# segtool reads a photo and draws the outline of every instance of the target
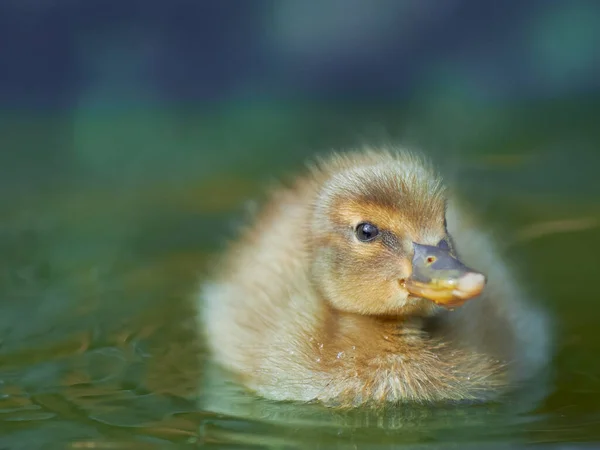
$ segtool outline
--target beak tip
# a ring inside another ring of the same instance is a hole
[[[483,289],[486,283],[486,279],[484,275],[480,273],[474,272],[469,272],[461,277],[458,281],[457,287],[457,291],[461,293],[466,297],[471,297],[479,294]]]

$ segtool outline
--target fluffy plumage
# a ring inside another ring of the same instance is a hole
[[[332,406],[355,406],[367,403],[488,399],[539,370],[548,357],[547,321],[543,313],[525,302],[520,289],[491,242],[461,205],[449,194],[435,170],[420,155],[396,149],[371,150],[332,155],[320,160],[289,186],[275,189],[259,214],[225,253],[212,278],[204,284],[199,296],[199,322],[215,361],[238,376],[240,382],[264,397],[277,400],[319,401]],[[411,273],[412,242],[433,246],[445,239],[462,261],[487,275],[487,285],[480,297],[451,312],[423,298],[412,298],[402,284]],[[378,240],[368,244],[356,240],[356,225],[365,221],[376,223],[383,232]]]

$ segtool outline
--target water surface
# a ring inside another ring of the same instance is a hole
[[[376,413],[362,410],[341,413],[312,405],[276,404],[255,398],[234,386],[208,361],[194,330],[192,295],[246,200],[256,196],[266,181],[296,167],[312,151],[367,141],[374,135],[379,141],[396,138],[405,115],[388,107],[326,109],[306,107],[285,111],[253,108],[219,116],[182,112],[106,113],[83,118],[20,117],[3,120],[7,148],[37,148],[51,143],[57,151],[40,161],[27,152],[6,157],[0,208],[0,443],[7,448],[35,448],[51,444],[59,448],[161,448],[186,445],[210,448],[471,448],[503,448],[516,444],[544,444],[551,448],[566,448],[600,441],[600,367],[599,296],[597,288],[600,211],[598,132],[588,110],[545,105],[536,109],[519,108],[512,113],[472,115],[473,125],[468,132],[457,133],[459,125],[427,115],[409,134],[411,142],[424,143],[485,219],[536,301],[547,305],[556,322],[557,352],[547,378],[500,404],[476,406],[404,407]],[[105,154],[91,150],[105,145]],[[490,126],[499,117],[502,125]]]

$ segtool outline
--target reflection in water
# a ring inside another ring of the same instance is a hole
[[[523,438],[524,431],[521,427],[537,420],[534,416],[527,415],[547,392],[547,385],[541,382],[499,403],[483,405],[449,405],[439,404],[434,406],[414,405],[399,407],[390,407],[381,410],[363,409],[341,411],[328,409],[319,405],[301,405],[290,402],[277,403],[254,397],[238,385],[220,369],[209,364],[204,366],[204,382],[199,401],[200,407],[204,410],[218,413],[236,419],[226,419],[216,430],[204,427],[205,439],[215,432],[218,437],[229,432],[236,441],[235,432],[244,430],[233,425],[241,420],[259,423],[264,431],[258,436],[253,426],[251,433],[255,438],[247,437],[251,441],[262,439],[286,440],[307,444],[311,442],[325,442],[329,439],[343,437],[342,443],[348,438],[353,442],[388,444],[435,442],[441,443],[489,441],[500,438],[505,442],[513,442]]]

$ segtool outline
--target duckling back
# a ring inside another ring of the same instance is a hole
[[[315,394],[306,392],[312,378],[304,353],[307,337],[314,334],[317,320],[322,315],[322,306],[316,297],[309,279],[306,250],[301,242],[310,216],[310,204],[313,191],[308,184],[301,187],[276,191],[250,227],[244,230],[240,239],[231,246],[219,264],[214,278],[203,285],[200,295],[201,306],[199,314],[200,324],[215,361],[225,368],[240,375],[245,384],[269,397],[268,388],[287,383],[298,386],[297,392],[288,392],[286,397],[310,400]],[[305,383],[294,381],[305,378]]]

